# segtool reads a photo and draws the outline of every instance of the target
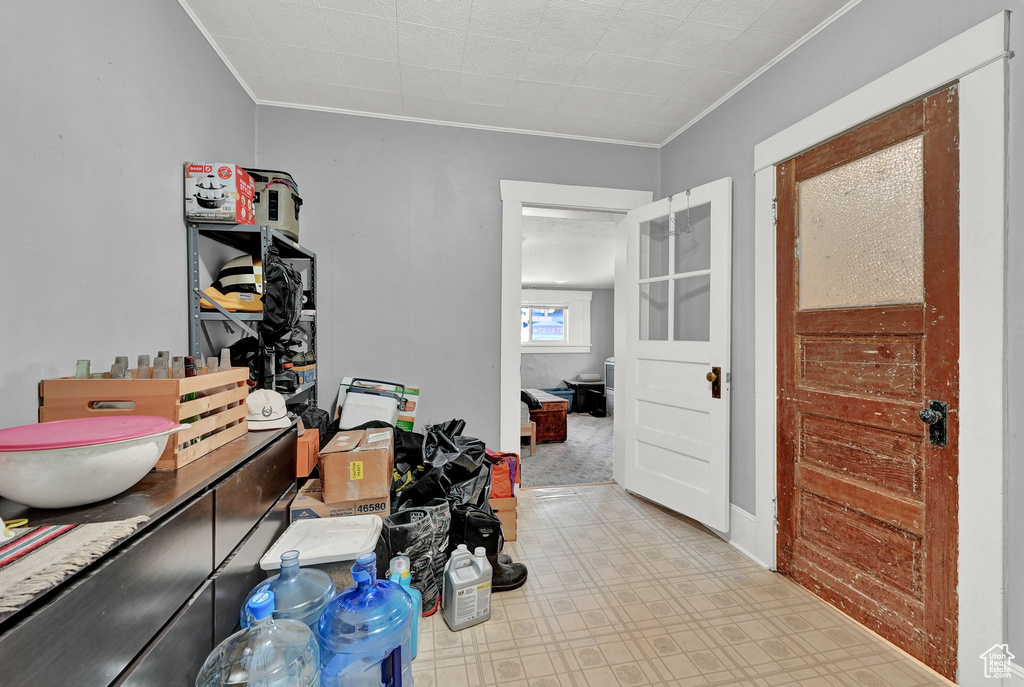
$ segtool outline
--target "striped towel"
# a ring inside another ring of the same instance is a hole
[[[75,529],[79,525],[56,525],[18,530],[22,534],[17,534],[6,544],[0,548],[0,570],[29,554],[42,546]]]
[[[55,587],[97,559],[133,532],[149,518],[142,516],[128,520],[83,524],[50,525],[13,530],[13,538],[0,541],[0,614],[8,614],[17,611],[39,595]]]

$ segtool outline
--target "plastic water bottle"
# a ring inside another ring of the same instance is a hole
[[[319,648],[309,628],[296,620],[273,620],[274,592],[264,591],[256,594],[247,604],[250,627],[230,636],[210,654],[196,678],[196,687],[316,687],[319,683]]]
[[[442,598],[443,614],[446,622],[453,631],[458,631],[486,621],[491,618],[491,606],[490,601],[493,570],[486,557],[486,549],[478,546],[472,554],[464,544],[460,544],[452,554],[446,566]]]
[[[329,602],[334,598],[336,590],[333,580],[327,572],[313,568],[302,568],[299,563],[299,552],[294,549],[282,553],[280,573],[269,578],[258,585],[247,596],[247,600],[260,591],[270,590],[274,593],[275,601],[274,619],[285,619],[296,620],[305,624],[315,633],[316,625]],[[241,614],[241,627],[248,627],[246,610],[244,605]]]
[[[339,593],[325,610],[317,627],[317,635],[322,648],[321,663],[321,687],[414,687],[411,665],[411,619],[414,609],[412,598],[400,585],[386,580],[378,581],[376,575],[376,555],[369,553],[359,557],[352,569],[352,577],[356,584]]]
[[[418,636],[420,616],[420,611],[422,607],[422,593],[411,586],[411,559],[407,556],[396,556],[391,559],[389,567],[390,569],[389,580],[396,583],[400,584],[411,597],[413,602],[411,646],[411,658],[415,659],[418,652]]]

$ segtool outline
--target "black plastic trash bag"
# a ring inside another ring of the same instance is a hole
[[[487,501],[490,484],[490,464],[486,457],[486,447],[482,441],[474,437],[460,436],[466,422],[460,420],[453,420],[446,423],[427,427],[424,437],[421,457],[418,465],[400,464],[396,455],[396,478],[393,484],[393,503],[397,509],[412,506],[422,506],[436,499],[447,499],[452,505],[463,503],[481,505]]]

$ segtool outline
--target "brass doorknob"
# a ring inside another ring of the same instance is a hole
[[[706,378],[708,382],[714,382],[717,378],[717,376],[715,372],[712,371],[707,373]]]

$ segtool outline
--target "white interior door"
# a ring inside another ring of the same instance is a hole
[[[617,227],[621,246],[624,242],[625,258],[616,262],[616,435],[621,438],[616,447],[622,454],[622,485],[628,490],[724,532],[729,529],[729,395],[731,307],[731,178],[725,178],[630,211]]]

